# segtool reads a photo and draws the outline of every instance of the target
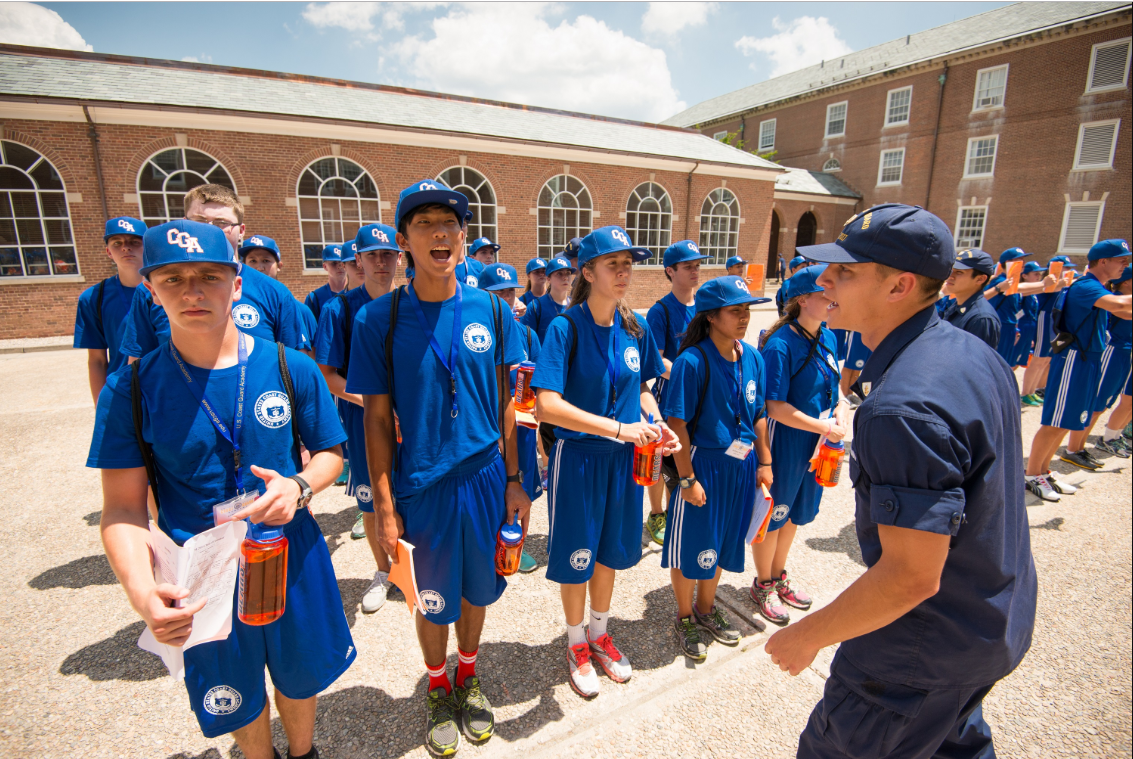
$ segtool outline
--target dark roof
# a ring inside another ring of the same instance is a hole
[[[786,173],[776,179],[775,190],[783,191],[861,199],[861,195],[853,190],[838,178],[830,173],[817,172],[796,168],[788,168]]]

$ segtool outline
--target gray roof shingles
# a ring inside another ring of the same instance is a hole
[[[817,172],[795,168],[788,168],[787,172],[776,179],[776,190],[809,194],[856,198],[862,197],[838,178],[829,173]]]

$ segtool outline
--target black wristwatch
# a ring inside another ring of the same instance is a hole
[[[509,476],[505,479],[507,483],[515,483],[522,484],[523,482],[524,473],[520,470],[514,475]]]
[[[303,509],[308,508],[310,502],[313,496],[313,491],[307,482],[298,475],[294,475],[288,478],[294,481],[300,486],[301,490],[300,496],[297,500],[297,509]]]
[[[679,484],[681,489],[688,489],[697,482],[695,476],[685,478],[679,478]]]

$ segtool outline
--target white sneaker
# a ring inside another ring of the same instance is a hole
[[[390,584],[388,580],[388,573],[380,570],[375,572],[373,581],[363,596],[361,605],[363,613],[373,613],[380,609],[386,601]]]
[[[590,646],[584,642],[568,648],[567,654],[570,671],[570,685],[580,695],[585,698],[592,698],[598,695],[600,688],[599,680],[596,672],[591,663]]]
[[[1077,492],[1078,487],[1065,480],[1062,475],[1057,474],[1050,470],[1046,475],[1049,480],[1051,485],[1057,492],[1062,494],[1071,495]]]
[[[588,632],[588,638],[590,649],[591,657],[597,661],[609,677],[616,682],[623,683],[629,680],[632,675],[632,668],[628,659],[613,643],[608,633],[604,634],[597,640],[590,640]]]
[[[1060,501],[1061,497],[1052,485],[1047,475],[1040,475],[1032,477],[1026,477],[1026,486],[1028,490],[1045,501],[1054,502]]]

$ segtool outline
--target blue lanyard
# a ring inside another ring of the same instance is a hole
[[[428,336],[430,345],[443,366],[450,373],[450,390],[452,399],[451,418],[458,417],[456,359],[459,347],[462,303],[462,292],[463,282],[458,280],[455,293],[454,315],[452,329],[450,351],[447,360],[435,337],[434,330],[430,330],[412,284],[407,287],[406,291],[422,332]]]
[[[839,379],[837,372],[831,368],[829,364],[832,354],[823,355],[821,339],[821,325],[818,332],[813,338],[815,345],[816,364],[819,368],[820,373],[827,386],[827,409],[832,411],[834,404],[834,395]],[[812,339],[810,335],[796,320],[794,323],[802,334],[808,340]],[[827,369],[831,369],[828,375]]]
[[[599,352],[606,362],[607,372],[610,379],[612,390],[612,400],[610,412],[610,418],[614,418],[616,412],[617,392],[617,387],[620,376],[621,354],[621,318],[619,313],[615,310],[612,328],[612,335],[614,359],[610,360],[608,344],[604,346],[599,334],[598,327],[587,304],[583,303],[582,309],[588,320]]]
[[[734,415],[738,429],[742,424],[741,411],[743,407],[742,399],[743,379],[743,361],[738,349],[736,353],[736,360],[729,369],[729,364],[720,353],[713,342],[713,353],[717,358],[717,362],[721,367],[723,374],[735,383],[735,398]],[[737,429],[737,436],[740,430]]]
[[[170,341],[170,353],[190,391],[196,399],[219,434],[233,446],[234,473],[235,482],[238,493],[244,492],[240,439],[243,423],[248,355],[244,332],[240,332],[238,340],[238,364],[239,370],[238,391],[236,397],[233,426],[231,432],[221,419],[214,406],[205,396],[203,388],[193,379],[174,344]]]

